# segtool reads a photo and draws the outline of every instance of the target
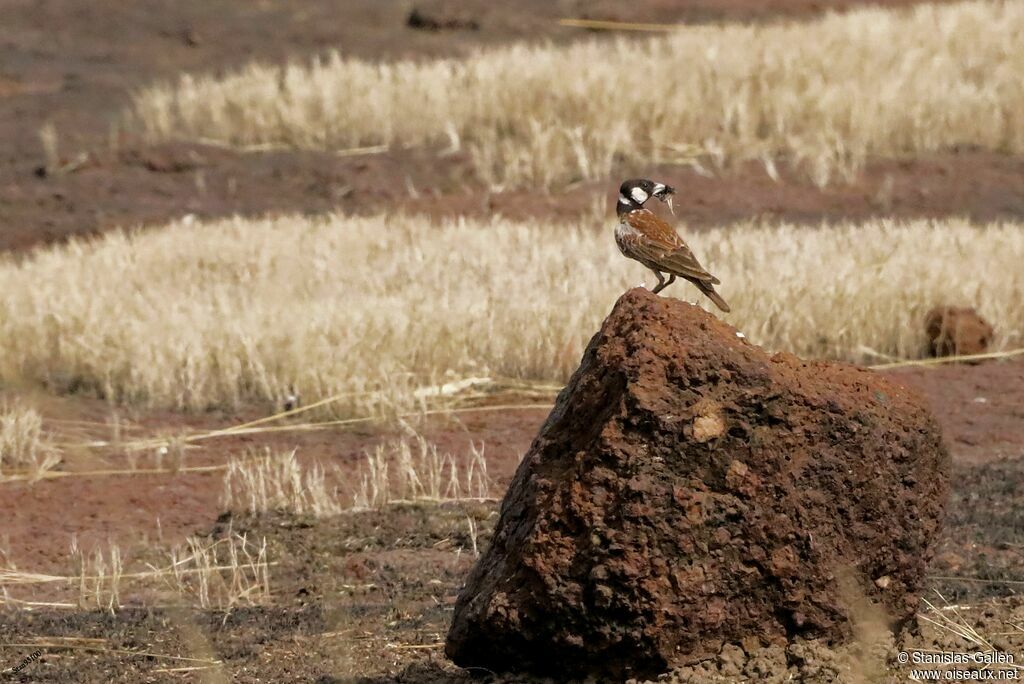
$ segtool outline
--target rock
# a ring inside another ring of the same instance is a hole
[[[462,30],[476,31],[480,29],[480,23],[475,19],[438,15],[414,6],[406,19],[406,25],[412,29],[433,31]]]
[[[934,357],[980,354],[987,351],[994,333],[992,326],[980,316],[975,309],[946,306],[938,306],[929,311],[925,318],[925,327],[929,342],[929,353]]]
[[[718,656],[728,644],[760,643],[784,646],[797,638],[849,639],[864,599],[878,603],[894,624],[913,617],[948,493],[950,464],[937,425],[916,395],[885,377],[849,365],[801,360],[789,354],[771,355],[737,337],[735,330],[698,307],[636,289],[624,294],[589,344],[581,362],[521,464],[504,499],[493,540],[472,571],[457,601],[445,652],[458,665],[554,676],[593,676],[603,680],[655,676],[671,668]],[[874,581],[888,576],[884,592]]]

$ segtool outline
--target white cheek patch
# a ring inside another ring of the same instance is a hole
[[[647,192],[640,188],[636,187],[631,190],[631,195],[635,202],[642,204],[647,201],[649,196]]]

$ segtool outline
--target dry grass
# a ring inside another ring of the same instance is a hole
[[[488,498],[491,494],[491,483],[487,473],[487,464],[482,443],[479,447],[471,443],[468,461],[461,468],[454,455],[443,452],[420,436],[412,433],[411,438],[404,438],[380,445],[366,453],[365,467],[360,474],[359,487],[354,496],[353,509],[358,510],[377,508],[396,502],[438,502]]]
[[[100,547],[96,547],[91,553],[86,553],[78,547],[77,543],[73,541],[71,551],[73,559],[79,567],[78,582],[78,604],[82,609],[97,608],[114,613],[121,604],[120,600],[121,582],[124,571],[121,550],[115,543],[109,543],[106,552]]]
[[[318,464],[306,469],[299,464],[294,450],[284,453],[277,453],[267,450],[262,456],[231,460],[224,478],[223,504],[226,510],[242,510],[251,514],[277,510],[300,514],[310,514],[318,517],[337,514],[341,511],[337,491],[329,488],[326,482],[324,471]]]
[[[183,76],[178,83],[153,86],[136,96],[132,116],[152,137],[202,139],[242,146],[271,145],[337,149],[371,145],[438,145],[469,150],[481,177],[491,184],[553,185],[581,178],[605,177],[618,162],[646,166],[653,161],[694,160],[721,165],[733,160],[786,159],[806,168],[822,185],[837,173],[850,174],[871,155],[911,155],[965,144],[1009,152],[1024,152],[1024,40],[1024,3],[987,1],[919,6],[906,10],[865,9],[804,23],[694,27],[651,40],[583,43],[567,47],[515,46],[478,53],[467,59],[378,64],[332,55],[308,65],[250,66],[225,77]]]
[[[229,464],[224,480],[223,504],[226,510],[237,510],[252,514],[277,511],[320,517],[381,508],[390,504],[414,502],[442,502],[485,499],[491,496],[491,485],[483,445],[470,444],[468,459],[463,463],[452,454],[443,451],[410,429],[408,436],[381,444],[365,453],[365,461],[352,476],[345,476],[336,467],[329,478],[320,465],[302,466],[293,451],[284,453],[266,452],[262,456],[233,459]],[[328,483],[328,478],[335,484],[347,483],[344,494]],[[349,505],[341,505],[343,495]]]
[[[341,410],[366,415],[424,401],[415,388],[460,378],[485,376],[563,382],[575,368],[585,344],[622,291],[653,275],[617,253],[609,227],[523,224],[504,220],[435,222],[408,216],[351,218],[330,216],[317,218],[233,219],[204,224],[177,223],[161,230],[107,235],[0,262],[0,381],[35,380],[69,391],[89,390],[115,401],[196,409],[260,399],[276,403],[293,386],[309,401],[342,392]],[[687,236],[702,261],[723,280],[720,290],[734,310],[724,318],[742,330],[753,343],[806,356],[872,361],[920,356],[925,348],[923,316],[934,304],[973,305],[996,327],[995,349],[1021,346],[1024,318],[1024,226],[1017,224],[974,225],[957,220],[904,223],[885,221],[817,228],[747,224]],[[693,299],[701,296],[683,281],[665,294]]]
[[[0,406],[0,476],[4,475],[4,469],[12,470],[27,471],[28,481],[34,482],[58,464],[61,459],[58,452],[49,442],[43,431],[42,416],[34,409],[17,404]]]
[[[41,127],[39,131],[39,138],[43,151],[45,168],[48,174],[61,167],[61,162],[58,143],[58,134],[55,126],[52,122],[48,122]]]
[[[190,598],[203,609],[230,610],[241,604],[262,602],[270,597],[269,570],[266,539],[262,539],[258,544],[241,534],[230,533],[223,538],[216,541],[200,537],[189,537],[184,546],[172,550],[169,572],[161,572],[159,576],[170,584],[176,593]]]
[[[183,545],[159,552],[168,556],[167,566],[158,567],[147,563],[148,570],[127,572],[121,548],[112,542],[105,550],[99,546],[87,554],[73,540],[70,559],[77,571],[72,575],[59,575],[25,572],[8,562],[0,568],[0,605],[32,609],[38,607],[96,609],[114,612],[122,606],[122,596],[128,592],[136,602],[142,595],[151,600],[154,590],[168,589],[177,597],[184,597],[192,604],[205,609],[230,610],[239,605],[260,603],[269,598],[269,565],[266,540],[254,541],[244,535],[229,531],[223,538],[189,537]],[[23,587],[52,587],[46,596],[57,592],[60,598],[68,599],[75,593],[77,601],[31,600],[13,596],[11,592]]]

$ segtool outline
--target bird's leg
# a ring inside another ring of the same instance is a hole
[[[653,288],[652,291],[653,294],[657,294],[668,285],[667,284],[661,272],[652,269],[656,276],[658,280],[658,285]]]

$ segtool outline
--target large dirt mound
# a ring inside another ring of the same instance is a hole
[[[787,354],[770,356],[700,308],[635,289],[623,295],[586,350],[581,363],[520,466],[504,500],[493,543],[474,568],[457,603],[446,652],[459,665],[560,675],[649,676],[720,653],[724,644],[784,644],[798,637],[843,640],[852,634],[860,615],[882,613],[895,624],[913,616],[948,492],[950,463],[935,423],[916,395],[882,376],[848,365],[804,361]]]

